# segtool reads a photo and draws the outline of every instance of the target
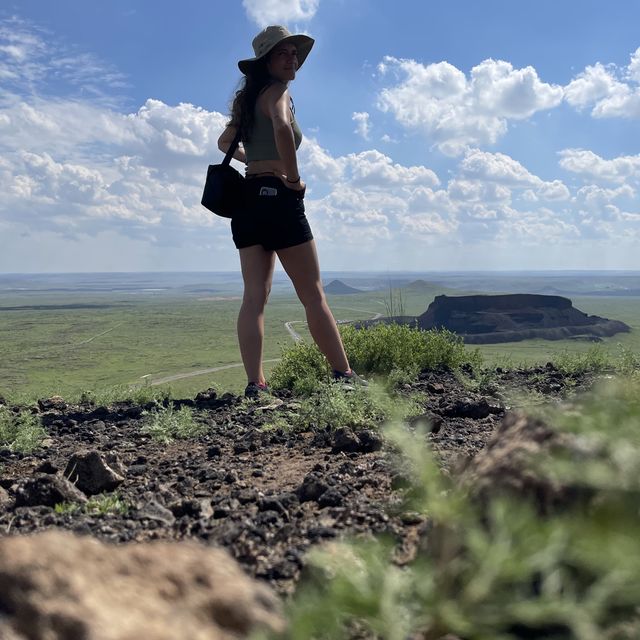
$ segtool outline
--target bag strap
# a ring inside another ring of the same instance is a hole
[[[230,164],[231,159],[233,155],[238,147],[241,139],[241,131],[239,126],[238,130],[228,150],[222,163],[224,165]]]

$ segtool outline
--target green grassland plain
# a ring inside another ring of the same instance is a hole
[[[120,293],[44,293],[4,294],[0,298],[0,395],[21,402],[56,394],[74,398],[84,391],[97,391],[120,385],[152,385],[169,390],[174,396],[190,397],[212,385],[236,393],[240,392],[246,382],[239,355],[235,326],[240,303],[240,295],[148,294],[127,296]],[[467,292],[419,281],[414,285],[392,290],[327,296],[336,320],[345,321],[369,318],[378,313],[385,316],[392,302],[396,311],[409,315],[421,314],[438,293],[460,295]],[[293,293],[280,292],[270,298],[265,317],[264,360],[267,375],[284,348],[293,342],[285,326],[285,322],[294,322],[293,328],[306,340],[311,340],[305,324],[304,309]],[[624,321],[633,328],[631,332],[602,340],[602,346],[613,353],[621,346],[640,354],[640,297],[572,297],[574,305],[584,312]],[[559,352],[581,353],[593,347],[591,343],[573,340],[554,341],[532,340],[520,342],[478,346],[488,364],[528,364],[552,360]],[[165,378],[177,375],[186,377],[157,385]]]

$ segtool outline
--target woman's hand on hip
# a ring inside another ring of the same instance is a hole
[[[307,188],[305,182],[300,179],[295,182],[291,182],[286,175],[282,174],[280,177],[286,188],[290,189],[294,191],[303,191]]]

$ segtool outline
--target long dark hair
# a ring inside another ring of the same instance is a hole
[[[240,82],[240,88],[235,92],[235,96],[231,105],[231,120],[226,124],[240,129],[241,133],[241,138],[245,141],[250,139],[253,130],[255,118],[255,106],[260,92],[268,85],[274,81],[267,70],[267,63],[268,55],[254,63],[251,70]]]

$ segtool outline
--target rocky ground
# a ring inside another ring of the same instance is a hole
[[[368,536],[385,531],[398,541],[398,562],[408,561],[423,522],[419,515],[401,509],[402,488],[407,482],[375,425],[357,432],[342,427],[301,432],[263,428],[276,415],[286,419],[300,404],[287,392],[250,404],[235,396],[203,392],[193,400],[176,401],[176,405],[192,406],[196,420],[208,426],[205,435],[161,445],[141,429],[147,407],[121,403],[113,406],[68,405],[60,399],[40,400],[37,409],[48,436],[41,447],[29,455],[0,449],[0,536],[13,536],[57,528],[90,535],[109,543],[156,540],[194,540],[226,549],[249,574],[271,584],[279,594],[291,593],[299,577],[309,548],[323,541],[344,536]],[[519,392],[536,390],[548,400],[561,398],[568,392],[588,385],[588,379],[571,379],[549,365],[535,369],[497,372],[481,392],[472,392],[449,371],[424,371],[415,382],[403,386],[402,394],[421,392],[423,414],[412,422],[424,421],[430,425],[429,441],[444,468],[454,467],[457,457],[471,457],[481,450]],[[118,497],[102,514],[96,506],[95,497]]]

